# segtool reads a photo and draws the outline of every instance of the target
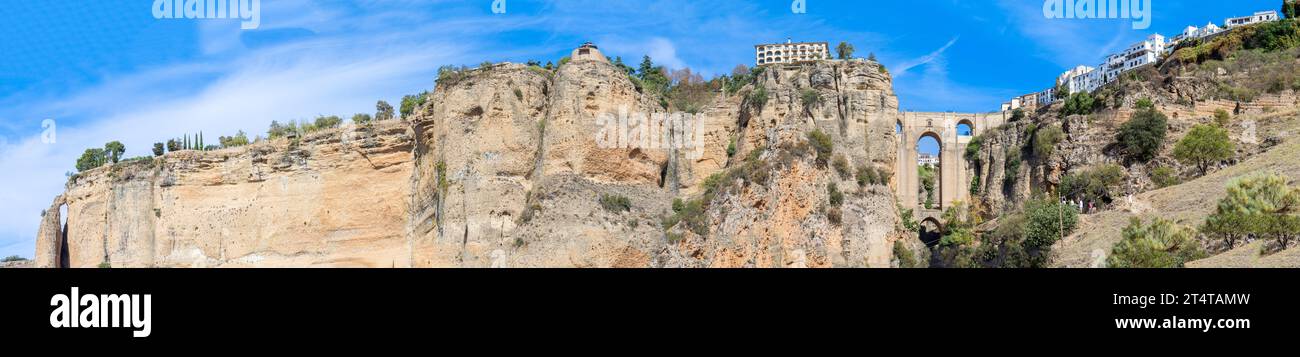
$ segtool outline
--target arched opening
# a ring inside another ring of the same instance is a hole
[[[895,133],[898,135],[901,135],[902,133],[902,127],[901,122],[896,121],[895,129]]]
[[[965,137],[974,136],[974,132],[975,128],[974,124],[967,120],[962,120],[957,124],[956,128],[956,132],[958,136]]]
[[[56,244],[57,246],[55,262],[54,266],[58,268],[71,268],[68,244],[68,226],[67,222],[68,216],[68,206],[64,204],[59,207],[60,229]]]
[[[942,227],[936,219],[932,218],[925,218],[919,225],[919,235],[918,237],[923,243],[929,247],[933,247],[939,244],[942,238]]]
[[[916,148],[917,156],[918,202],[915,203],[925,209],[941,209],[942,193],[942,187],[941,183],[943,179],[941,167],[942,163],[940,151],[941,145],[938,135],[932,132],[927,132],[918,139]]]

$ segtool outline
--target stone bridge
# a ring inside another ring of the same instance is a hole
[[[978,113],[950,113],[904,112],[898,115],[896,124],[897,154],[894,185],[899,202],[905,208],[914,209],[916,221],[923,223],[928,221],[942,228],[942,210],[957,201],[970,201],[969,184],[974,172],[963,157],[966,146],[976,136],[991,128],[1001,126],[1010,116],[1010,112]],[[939,166],[936,179],[936,203],[929,209],[923,207],[918,170],[918,143],[924,137],[933,137],[939,144]],[[969,126],[971,135],[958,135],[959,125]]]

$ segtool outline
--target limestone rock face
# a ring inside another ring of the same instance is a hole
[[[697,114],[677,113],[666,101],[643,92],[622,69],[604,61],[572,61],[554,71],[508,63],[460,72],[441,80],[413,115],[401,120],[317,132],[300,139],[282,139],[221,151],[172,153],[150,161],[118,164],[80,174],[43,219],[37,258],[40,266],[56,266],[61,232],[66,234],[70,266],[157,267],[295,266],[382,267],[888,267],[898,224],[895,199],[887,185],[859,186],[851,175],[840,175],[809,152],[807,133],[820,129],[834,140],[834,151],[854,166],[894,168],[893,125],[898,106],[887,75],[874,61],[835,61],[768,69],[737,93],[718,92]],[[710,197],[704,215],[710,223],[707,234],[683,233],[683,226],[663,223],[674,214],[674,199],[690,200]],[[828,203],[828,185],[834,183],[845,193],[842,205]],[[68,228],[60,229],[58,208],[66,201]],[[711,176],[735,178],[724,185],[705,186]],[[769,99],[760,105],[751,94],[762,87]],[[755,184],[750,176],[771,178]]]
[[[691,267],[889,267],[892,242],[898,239],[896,200],[887,185],[859,186],[851,176],[842,176],[815,160],[816,153],[807,148],[807,134],[817,129],[832,137],[834,154],[845,156],[851,167],[861,165],[887,169],[893,167],[896,146],[892,129],[898,105],[888,78],[873,61],[846,61],[842,62],[819,62],[810,66],[768,67],[759,79],[759,85],[745,89],[751,93],[761,87],[769,99],[761,105],[748,98],[741,107],[736,135],[743,139],[709,207],[708,224],[715,227],[706,236],[685,229],[669,230],[684,235],[682,242],[658,256],[661,266]],[[833,184],[846,197],[839,206],[830,201],[829,186]],[[756,150],[762,154],[749,155]]]
[[[579,61],[561,67],[555,77],[545,129],[545,149],[543,172],[549,175],[576,174],[601,182],[612,183],[658,185],[663,164],[668,156],[663,149],[634,149],[627,145],[601,146],[597,139],[602,133],[602,127],[598,122],[599,117],[617,119],[639,114],[648,115],[665,111],[654,100],[638,91],[622,70],[610,64],[597,61]]]
[[[70,182],[66,194],[69,267],[95,267],[105,263],[114,267],[330,266],[335,267],[386,267],[406,264],[403,228],[410,176],[412,139],[405,124],[389,122],[370,127],[347,127],[312,134],[296,142],[280,139],[239,148],[208,152],[180,152],[142,162],[122,163],[85,172]],[[46,222],[37,256],[44,267],[53,257],[44,232],[51,231]],[[52,208],[46,219],[58,220],[57,208]]]
[[[63,230],[61,218],[61,209],[65,203],[63,195],[56,197],[50,207],[44,211],[41,224],[37,236],[37,240],[36,244],[37,250],[33,263],[35,267],[42,268],[49,268],[58,267],[58,259],[62,245]]]

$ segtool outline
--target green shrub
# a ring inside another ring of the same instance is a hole
[[[1194,230],[1180,226],[1170,221],[1158,218],[1154,219],[1150,225],[1144,225],[1139,218],[1132,218],[1130,224],[1122,231],[1122,240],[1113,246],[1106,262],[1108,267],[1115,268],[1182,268],[1186,262],[1205,257],[1205,255],[1196,239]]]
[[[1092,113],[1098,103],[1092,95],[1086,92],[1070,94],[1066,100],[1060,114],[1063,117],[1071,115],[1088,115]]]
[[[856,179],[860,188],[864,188],[870,185],[874,185],[880,183],[880,177],[875,169],[866,165],[858,165],[856,172]]]
[[[803,105],[805,110],[811,112],[812,108],[822,103],[822,99],[821,95],[817,91],[809,88],[802,90],[800,94],[801,102]]]
[[[613,213],[630,212],[631,208],[630,198],[620,195],[614,195],[602,194],[599,199],[599,203],[605,210]]]
[[[833,152],[833,142],[830,136],[818,129],[808,133],[807,136],[809,142],[816,151],[817,155],[816,160],[819,166],[825,167],[830,159],[831,155]]]
[[[416,109],[424,105],[427,100],[428,92],[422,92],[418,94],[404,96],[400,105],[400,113],[403,118],[407,118],[414,114]],[[442,83],[441,76],[441,69],[440,71],[440,78],[439,83]],[[459,79],[455,79],[454,81],[459,81]]]
[[[1055,146],[1063,140],[1064,134],[1060,126],[1054,125],[1037,131],[1034,136],[1034,143],[1033,150],[1035,157],[1044,160],[1050,157],[1054,153]]]
[[[4,259],[0,259],[0,262],[11,262],[22,261],[26,261],[27,259],[17,255],[12,255],[2,258]]]
[[[914,220],[914,210],[903,208],[901,204],[896,204],[896,206],[900,220],[905,230],[914,233],[919,232],[920,224]]]
[[[1045,267],[1049,260],[1052,246],[1059,238],[1072,233],[1077,226],[1079,213],[1073,205],[1067,205],[1057,201],[1048,199],[1049,200],[1032,200],[1027,203],[1023,212],[1024,218],[1023,233],[1024,241],[1021,245],[1029,255],[1028,262],[1030,267]]]
[[[1008,121],[1011,122],[1018,122],[1026,117],[1025,111],[1021,108],[1013,109],[1011,116]]]
[[[1017,150],[1008,150],[1004,164],[1004,184],[1009,185],[1015,185],[1021,164],[1021,153]]]
[[[1226,196],[1218,202],[1215,213],[1209,216],[1200,230],[1209,237],[1221,240],[1226,249],[1233,249],[1239,240],[1249,237],[1274,240],[1276,248],[1285,249],[1294,238],[1300,235],[1300,222],[1295,215],[1300,212],[1300,188],[1291,187],[1286,176],[1274,174],[1264,174],[1235,180],[1228,185]]]
[[[82,156],[76,161],[76,169],[80,172],[86,171],[103,166],[106,160],[106,155],[103,149],[95,148],[91,148],[84,151]]]
[[[982,148],[983,140],[982,136],[976,136],[969,142],[965,149],[964,158],[976,166],[981,164],[979,155]]]
[[[1222,128],[1227,128],[1230,124],[1232,118],[1231,114],[1227,111],[1223,109],[1217,109],[1214,114],[1215,124]]]
[[[665,230],[680,225],[684,228],[701,236],[707,236],[709,232],[708,219],[705,197],[695,199],[686,201],[683,205],[681,210],[664,218],[662,225]],[[670,238],[673,233],[669,232]]]
[[[836,206],[837,207],[842,205],[844,201],[844,197],[843,193],[839,190],[837,184],[833,182],[830,182],[827,187],[829,202],[832,206]]]
[[[117,141],[112,141],[105,144],[104,153],[105,157],[108,162],[116,163],[120,161],[125,151],[125,146],[121,142]]]
[[[354,114],[351,119],[353,123],[360,125],[369,124],[373,119],[371,115],[362,113]]]
[[[921,184],[921,189],[924,190],[925,198],[924,206],[928,209],[933,206],[933,199],[936,183],[936,176],[935,169],[928,165],[918,166],[918,177]]]
[[[154,143],[153,146],[152,151],[155,157],[159,156],[163,156],[165,153],[164,143]]]
[[[1120,127],[1117,139],[1124,154],[1131,160],[1142,162],[1148,162],[1159,153],[1167,132],[1167,117],[1153,108],[1144,108],[1136,111],[1131,119]]]
[[[736,147],[736,142],[735,138],[731,138],[727,147],[726,151],[728,158],[733,157],[736,153],[737,148]]]
[[[377,121],[381,121],[390,120],[394,118],[395,114],[394,109],[390,104],[383,100],[379,100],[376,105],[376,113],[373,118]]]
[[[105,261],[98,264],[97,267],[102,269],[111,268],[111,266],[110,262]]]
[[[836,226],[840,226],[842,223],[842,210],[838,207],[832,207],[827,209],[826,214],[827,219],[832,225]]]
[[[1114,164],[1106,164],[1099,166],[1070,173],[1062,177],[1059,190],[1062,197],[1080,200],[1086,202],[1109,202],[1113,200],[1112,190],[1123,182],[1124,176],[1123,168]]]
[[[1170,187],[1181,183],[1175,171],[1169,167],[1161,166],[1152,170],[1150,176],[1153,182],[1160,188]]]
[[[759,85],[749,93],[748,99],[749,103],[755,108],[763,108],[768,100],[768,94],[764,86]]]
[[[234,136],[219,136],[219,143],[221,148],[227,148],[243,146],[248,145],[250,142],[246,134],[242,130],[237,132]]]
[[[336,128],[343,123],[340,117],[333,115],[328,116],[319,116],[315,119],[313,127],[314,130],[320,130],[332,128]]]
[[[853,173],[850,168],[849,164],[846,158],[842,155],[836,155],[832,162],[832,166],[842,179],[848,179],[852,177]]]
[[[1226,130],[1220,127],[1199,124],[1194,126],[1188,134],[1176,144],[1173,153],[1174,158],[1186,165],[1195,165],[1199,170],[1201,175],[1205,175],[1211,166],[1232,157],[1235,152],[1235,146],[1231,141]]]
[[[895,259],[898,263],[898,268],[924,268],[913,252],[904,245],[900,239],[894,242],[892,253]]]

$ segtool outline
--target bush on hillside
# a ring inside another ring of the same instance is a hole
[[[1198,124],[1194,126],[1188,134],[1176,144],[1173,153],[1174,158],[1186,165],[1196,166],[1203,177],[1211,166],[1232,157],[1235,152],[1235,146],[1231,141],[1226,130],[1215,126]]]
[[[1167,116],[1152,107],[1140,108],[1133,114],[1132,118],[1121,126],[1116,139],[1124,155],[1131,160],[1138,162],[1148,162],[1159,153],[1167,132]]]
[[[1206,256],[1195,237],[1195,231],[1160,218],[1155,219],[1147,226],[1139,218],[1132,218],[1129,225],[1122,231],[1122,240],[1113,246],[1106,262],[1108,267],[1115,268],[1183,268],[1185,263]]]

